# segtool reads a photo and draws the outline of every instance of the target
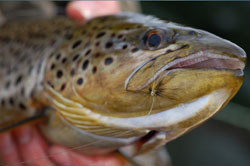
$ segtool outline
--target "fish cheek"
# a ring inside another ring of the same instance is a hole
[[[201,97],[222,89],[226,89],[231,95],[232,98],[240,87],[243,81],[242,77],[236,77],[233,72],[223,70],[209,69],[197,69],[199,70],[191,69],[181,69],[174,72],[171,72],[156,81],[157,85],[161,81],[161,85],[156,88],[159,92],[161,98],[158,101],[159,103],[155,105],[160,105],[166,109],[174,107],[182,103],[187,103],[195,100]],[[159,107],[154,109],[160,109]],[[170,101],[172,102],[165,102]]]

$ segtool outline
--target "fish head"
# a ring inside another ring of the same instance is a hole
[[[93,118],[96,120],[88,122],[88,125],[98,126],[103,128],[108,127],[114,128],[120,130],[132,130],[137,132],[144,131],[140,135],[144,137],[138,141],[144,145],[154,138],[162,137],[164,143],[176,138],[208,119],[224,107],[238,91],[242,85],[243,79],[243,70],[245,66],[246,58],[246,54],[243,49],[231,42],[205,31],[185,26],[171,22],[163,21],[151,16],[127,13],[114,16],[109,16],[97,18],[91,21],[76,31],[74,35],[79,37],[76,41],[84,40],[82,46],[76,49],[74,55],[81,55],[79,59],[73,65],[74,69],[74,74],[69,79],[71,84],[62,95],[75,103],[81,104],[79,110],[68,110],[60,105],[61,109],[72,114],[80,113],[78,116],[65,114],[65,119],[75,118],[72,123],[80,123],[79,119],[83,116],[82,128],[87,128],[83,123],[88,119]],[[96,134],[103,136],[103,133]],[[108,137],[118,137],[108,135]],[[146,147],[140,143],[141,147]],[[80,35],[84,32],[84,36]]]
[[[146,115],[164,111],[178,106],[181,104],[188,103],[219,90],[223,89],[229,93],[222,105],[232,98],[238,90],[243,80],[243,70],[245,66],[246,54],[241,48],[234,44],[211,33],[170,22],[161,21],[151,16],[135,15],[126,15],[116,16],[110,24],[111,29],[108,30],[101,40],[102,46],[96,49],[105,54],[98,61],[93,55],[90,59],[93,68],[89,67],[89,72],[84,73],[81,69],[79,71],[85,74],[86,82],[79,88],[76,86],[77,93],[88,102],[84,103],[92,109],[103,114],[120,117],[133,117]],[[97,72],[93,74],[94,66],[98,68]],[[111,37],[112,33],[117,36]],[[81,68],[81,63],[78,68]]]

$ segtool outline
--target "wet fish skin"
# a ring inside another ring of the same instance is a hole
[[[140,147],[145,152],[178,137],[206,120],[221,109],[238,91],[243,81],[243,74],[238,71],[244,70],[246,55],[241,48],[230,42],[205,31],[183,26],[175,23],[162,21],[154,17],[137,14],[126,13],[112,16],[97,18],[80,27],[75,26],[67,19],[36,21],[28,21],[28,23],[9,23],[0,28],[0,44],[1,68],[0,77],[1,103],[1,118],[0,125],[5,126],[11,124],[13,120],[18,121],[34,115],[41,109],[45,107],[51,108],[48,114],[48,122],[40,127],[49,140],[71,147],[89,145],[79,151],[91,153],[104,153],[135,142],[152,131],[156,131],[164,135],[163,141],[159,144],[147,146],[147,142]],[[18,57],[25,59],[17,62]],[[197,112],[192,112],[191,106]],[[7,86],[9,80],[11,85]]]

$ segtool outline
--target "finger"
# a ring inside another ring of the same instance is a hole
[[[50,148],[49,153],[51,157],[51,158],[57,165],[62,166],[72,166],[71,156],[70,158],[69,150],[63,147],[58,145],[55,145]]]
[[[82,23],[90,19],[100,16],[115,14],[119,12],[120,11],[119,2],[117,1],[74,1],[69,3],[66,9],[68,15],[74,20]]]
[[[88,166],[123,166],[125,165],[124,161],[113,155],[99,156],[101,155],[95,156],[90,156],[79,154],[68,149],[57,145],[56,145],[51,148],[50,153],[53,157],[52,157],[54,162],[61,166],[77,166],[81,165]]]
[[[74,162],[73,166],[79,166],[76,164],[81,163],[82,165],[91,166],[123,166],[126,164],[116,156],[110,155],[104,156],[106,155],[89,156],[84,156],[74,152],[71,152],[70,154],[72,158],[73,164]]]
[[[24,161],[26,165],[33,166],[45,166],[43,165],[50,166],[54,166],[54,165],[50,159],[49,160],[48,155],[46,152],[48,148],[48,146],[43,138],[35,128],[33,127],[27,126],[25,126],[15,131],[14,132],[16,138],[18,143],[18,148],[23,161]]]
[[[21,166],[21,164],[16,164],[20,162],[20,157],[19,157],[17,148],[12,137],[10,133],[5,133],[7,134],[1,134],[0,137],[0,154],[2,162],[6,163],[4,164],[11,166],[9,165]],[[2,164],[2,163],[0,164],[1,166]]]

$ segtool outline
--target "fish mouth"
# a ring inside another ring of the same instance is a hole
[[[199,51],[197,52],[184,57],[178,58],[170,62],[162,67],[150,78],[139,88],[136,90],[140,90],[144,88],[158,78],[163,72],[165,77],[168,73],[173,72],[179,69],[196,69],[194,70],[202,69],[225,70],[230,71],[235,73],[235,76],[242,76],[244,75],[243,70],[245,67],[244,57],[243,59],[233,57],[226,54],[222,54],[214,53],[213,51],[205,50],[203,51]],[[158,57],[151,59],[140,66],[132,73],[128,79],[125,84],[125,88],[128,89],[128,86],[129,82],[136,73],[142,68],[150,62],[156,60],[157,58]]]
[[[221,55],[211,53],[208,51],[201,51],[199,52],[182,59],[173,61],[172,64],[167,65],[162,69],[166,68],[168,70],[180,68],[190,68],[199,69],[203,68],[214,69],[220,69],[239,70],[243,70],[245,66],[244,62],[243,62],[238,59]]]

